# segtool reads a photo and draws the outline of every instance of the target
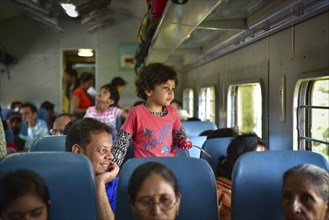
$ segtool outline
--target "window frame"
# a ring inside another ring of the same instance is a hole
[[[321,80],[329,80],[329,76],[328,71],[323,71],[307,73],[301,74],[298,78],[295,88],[294,96],[293,115],[293,150],[307,150],[312,151],[312,143],[315,142],[326,144],[329,144],[329,142],[313,138],[312,137],[312,126],[306,126],[312,124],[312,109],[328,109],[329,111],[329,106],[312,106],[312,97],[313,87],[315,82]],[[303,115],[301,109],[305,109],[305,113]]]

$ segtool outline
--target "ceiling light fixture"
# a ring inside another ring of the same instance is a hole
[[[85,57],[91,57],[95,54],[93,54],[93,50],[91,49],[78,49],[78,56]]]
[[[74,18],[79,16],[79,14],[77,10],[76,11],[76,6],[71,3],[60,3],[61,7],[64,9],[66,14],[71,17],[75,17]]]

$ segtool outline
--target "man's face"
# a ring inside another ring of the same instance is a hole
[[[19,132],[21,127],[21,120],[18,118],[12,118],[8,120],[7,121],[8,126],[12,129],[14,133]]]
[[[105,172],[108,172],[110,167],[109,166],[113,158],[112,151],[112,142],[111,142],[109,134],[105,131],[94,131],[96,132],[91,132],[91,141],[86,147],[85,154],[90,160],[91,161],[96,175],[101,174]]]
[[[30,107],[25,107],[21,108],[21,111],[22,119],[26,121],[35,120],[37,119],[37,115],[36,111],[34,114],[32,111]]]
[[[54,135],[62,135],[65,127],[72,119],[69,117],[63,116],[58,118],[54,121],[53,128],[51,130],[51,134]]]

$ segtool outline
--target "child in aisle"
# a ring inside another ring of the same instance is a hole
[[[113,148],[114,160],[119,166],[123,162],[130,140],[133,140],[134,157],[171,157],[175,155],[177,151],[173,148],[174,144],[180,145],[182,142],[187,140],[187,136],[178,116],[177,112],[170,104],[174,97],[174,91],[178,82],[175,70],[170,67],[160,63],[153,63],[144,67],[139,73],[135,83],[138,98],[145,100],[145,104],[141,104],[131,108],[118,136],[117,142]]]

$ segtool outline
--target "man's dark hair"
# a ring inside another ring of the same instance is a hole
[[[48,101],[43,101],[45,102],[41,103],[40,108],[42,108],[46,110],[51,110],[56,106],[54,104]]]
[[[32,113],[38,112],[37,111],[37,109],[35,105],[29,102],[27,102],[23,104],[21,108],[21,109],[25,107],[29,107],[31,109]]]
[[[85,150],[87,145],[91,142],[91,133],[94,132],[102,132],[104,131],[110,134],[110,128],[105,124],[93,118],[83,118],[75,121],[71,124],[67,132],[66,141],[66,151],[70,152],[72,151],[72,147],[74,144],[78,144],[80,146]]]

